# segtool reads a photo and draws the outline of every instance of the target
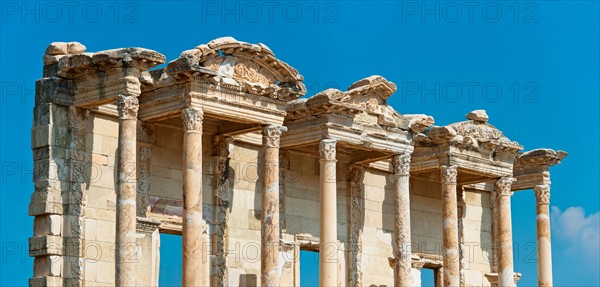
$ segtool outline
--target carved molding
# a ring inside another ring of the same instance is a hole
[[[84,130],[87,128],[89,117],[90,111],[86,109],[78,108],[74,106],[69,106],[68,114],[69,120],[69,127],[79,130]]]
[[[441,180],[442,184],[456,184],[457,180],[457,167],[455,166],[450,166],[442,165],[441,167],[440,165],[441,176]]]
[[[320,155],[321,160],[332,160],[330,161],[336,160],[336,140],[326,139],[324,139],[320,141],[320,145],[319,149]]]
[[[280,139],[283,132],[287,131],[287,127],[283,126],[273,125],[268,125],[263,128],[262,131],[263,143],[263,147],[268,147],[279,148],[280,144]]]
[[[149,194],[151,189],[151,168],[152,146],[147,144],[138,144],[137,172],[137,190],[138,194]],[[138,216],[145,216],[148,207],[146,203],[143,201],[141,196],[137,196],[137,205],[136,212]]]
[[[550,186],[548,185],[538,185],[534,186],[534,191],[536,199],[537,204],[542,205],[549,205],[550,203]]]
[[[190,108],[184,108],[186,109],[182,109],[182,114],[184,131],[197,131],[201,132],[202,130],[203,115],[203,111],[198,109]]]
[[[498,196],[510,196],[514,193],[510,190],[512,185],[516,180],[516,179],[512,177],[502,177],[496,181],[496,189]]]
[[[138,114],[139,106],[138,98],[134,96],[118,95],[117,100],[117,107],[120,120],[121,119],[136,119]]]
[[[392,157],[392,171],[394,175],[403,175],[407,176],[410,174],[410,170],[411,156],[410,154],[404,153],[405,154],[396,155]]]
[[[214,231],[215,248],[214,252],[215,256],[215,285],[220,287],[227,286],[227,260],[226,262],[227,253],[226,249],[227,243],[227,228],[229,216],[230,202],[230,188],[229,157],[234,139],[231,137],[218,136],[214,138],[213,147],[213,152],[216,161],[214,175],[216,180],[214,192],[214,222],[215,226]]]
[[[362,240],[364,209],[364,192],[362,183],[364,178],[365,168],[360,166],[351,165],[348,170],[348,177],[350,190],[349,223],[350,264],[348,270],[348,286],[358,287],[363,286],[362,281]]]
[[[279,183],[279,223],[280,227],[279,230],[280,234],[280,238],[284,238],[283,234],[285,230],[285,209],[286,187],[286,181],[287,171],[289,168],[289,151],[281,150],[279,156],[279,174],[280,178]]]

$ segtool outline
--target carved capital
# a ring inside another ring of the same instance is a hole
[[[137,97],[131,96],[122,95],[118,95],[117,100],[117,106],[119,118],[124,119],[136,119],[138,114],[139,104]]]
[[[440,170],[441,172],[441,180],[442,184],[455,184],[457,181],[457,167],[455,166],[450,166],[442,165]]]
[[[203,111],[201,110],[196,109],[192,108],[186,108],[182,110],[182,112],[184,131],[202,131],[203,113]]]
[[[265,126],[262,130],[263,142],[263,147],[268,147],[279,148],[281,135],[283,132],[287,131],[287,127],[275,125],[267,125],[269,126]]]
[[[392,157],[392,171],[394,175],[403,175],[408,176],[410,173],[410,166],[411,158],[410,154],[404,154],[396,155]]]
[[[514,193],[510,190],[512,185],[516,180],[516,179],[512,177],[502,177],[496,181],[496,189],[498,196],[510,196]]]
[[[534,188],[535,195],[537,204],[542,205],[549,205],[550,201],[550,186],[548,185],[535,185]]]
[[[364,167],[355,165],[351,165],[348,170],[348,175],[347,173],[348,179],[349,181],[355,184],[361,184],[364,178],[364,171],[365,171]]]
[[[322,160],[336,160],[336,140],[326,139],[324,139],[320,141],[320,149],[319,147],[321,161]]]

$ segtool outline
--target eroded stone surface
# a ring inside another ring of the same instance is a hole
[[[483,122],[484,123],[488,121],[489,119],[489,118],[485,110],[474,110],[467,114],[466,117],[467,119],[479,122]]]
[[[307,92],[300,73],[278,58],[265,44],[250,44],[226,36],[183,52],[163,69],[151,69],[167,60],[161,53],[141,48],[123,48],[89,53],[77,42],[54,42],[44,52],[44,78],[37,82],[32,141],[34,160],[34,188],[28,213],[36,218],[28,252],[35,258],[31,286],[107,286],[118,285],[157,286],[160,261],[160,233],[182,234],[183,258],[182,285],[213,286],[299,286],[299,250],[320,250],[320,285],[343,286],[419,286],[421,268],[437,268],[437,280],[447,286],[512,286],[520,276],[506,250],[512,245],[510,222],[510,192],[535,189],[540,286],[552,286],[550,230],[548,211],[550,198],[549,169],[566,158],[566,152],[544,149],[522,152],[523,147],[490,124],[484,110],[469,112],[468,120],[435,127],[433,117],[423,114],[402,114],[387,103],[397,90],[395,83],[376,75],[355,81],[347,90],[328,89],[300,99]],[[99,254],[65,246],[80,246],[81,242],[99,249]],[[497,246],[499,262],[488,262],[494,257],[485,246]],[[467,249],[465,242],[478,243]]]

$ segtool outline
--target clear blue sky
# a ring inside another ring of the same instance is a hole
[[[80,41],[91,51],[123,47],[144,47],[164,53],[168,60],[176,59],[180,52],[219,37],[228,35],[250,43],[262,42],[269,46],[277,56],[300,71],[311,94],[328,87],[345,88],[355,81],[373,74],[379,74],[396,83],[400,90],[389,101],[400,113],[425,113],[433,116],[439,126],[463,120],[465,114],[474,109],[487,109],[491,123],[501,129],[509,138],[523,144],[526,150],[543,147],[566,150],[570,154],[562,164],[552,169],[552,199],[554,278],[556,286],[596,286],[600,284],[598,235],[599,223],[599,6],[597,1],[483,2],[426,2],[377,1],[319,2],[227,2],[224,7],[218,2],[154,1],[141,3],[89,2],[74,1],[69,4],[58,2],[1,2],[0,38],[1,104],[1,216],[2,267],[0,277],[2,286],[25,286],[32,273],[32,260],[27,255],[27,240],[32,234],[32,218],[27,216],[27,207],[33,187],[31,180],[32,160],[30,137],[35,80],[41,77],[43,52],[49,43],[55,41]],[[515,245],[515,271],[524,273],[520,286],[536,286],[535,241],[535,211],[533,191],[523,191],[513,197],[513,220]]]

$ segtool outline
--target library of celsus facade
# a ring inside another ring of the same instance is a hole
[[[33,235],[29,241],[29,255],[35,258],[30,286],[157,286],[161,262],[160,233],[180,235],[182,250],[182,286],[300,286],[300,250],[319,252],[318,278],[321,286],[421,286],[421,270],[432,269],[437,286],[516,286],[521,273],[514,269],[511,212],[511,194],[523,190],[537,198],[537,217],[538,273],[522,276],[538,276],[539,286],[552,286],[551,244],[548,211],[550,195],[550,167],[561,162],[567,153],[548,149],[526,150],[489,123],[485,110],[465,111],[467,119],[445,126],[435,126],[433,117],[423,114],[403,114],[386,103],[396,92],[395,84],[378,75],[356,81],[347,90],[329,89],[307,96],[302,76],[262,44],[248,44],[226,36],[186,51],[165,65],[165,55],[144,48],[124,48],[91,53],[80,43],[51,43],[44,56],[43,78],[37,81],[32,136],[35,187],[28,212],[34,219]]]

